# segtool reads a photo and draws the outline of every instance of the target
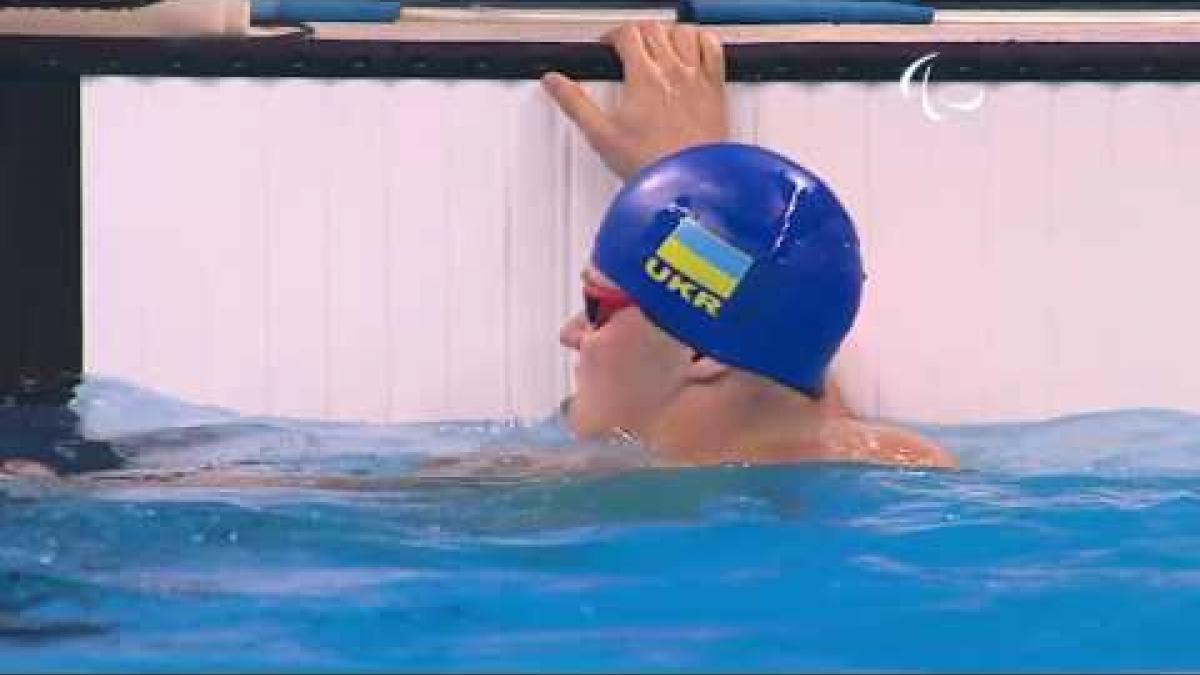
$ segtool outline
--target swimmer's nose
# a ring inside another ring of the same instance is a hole
[[[559,338],[562,345],[567,348],[574,351],[578,351],[582,335],[586,328],[586,323],[582,313],[577,313],[564,323],[560,330]]]

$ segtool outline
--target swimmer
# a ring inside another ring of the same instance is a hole
[[[948,452],[909,429],[857,418],[842,403],[826,371],[857,312],[863,275],[854,225],[830,188],[817,176],[784,157],[763,148],[730,143],[723,51],[716,34],[684,24],[635,23],[621,27],[610,37],[625,70],[616,110],[604,112],[579,84],[556,72],[542,78],[547,91],[613,171],[627,180],[599,227],[589,266],[581,273],[585,310],[561,327],[560,343],[576,353],[576,390],[570,399],[567,420],[576,437],[634,439],[667,464],[682,466],[819,461],[952,468],[958,463]]]
[[[910,429],[858,418],[842,401],[826,369],[857,314],[862,272],[854,224],[824,181],[789,159],[763,148],[730,143],[723,47],[715,34],[689,25],[626,24],[607,36],[625,70],[615,110],[602,110],[578,83],[557,72],[542,77],[543,87],[609,167],[626,181],[600,225],[591,259],[581,277],[585,311],[567,321],[560,331],[560,343],[576,353],[576,388],[565,405],[568,427],[579,441],[603,440],[643,449],[646,454],[586,451],[481,453],[433,460],[417,472],[416,479],[598,473],[655,467],[816,462],[845,462],[931,468],[956,468],[955,457]],[[199,486],[299,486],[358,489],[397,487],[409,480],[282,476],[216,470],[135,474],[116,479]],[[0,472],[68,474],[38,456],[0,455]],[[109,468],[119,468],[120,453],[108,455]]]

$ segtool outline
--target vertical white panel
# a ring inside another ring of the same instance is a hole
[[[1158,274],[1157,283],[1139,284],[1143,294],[1139,302],[1158,311],[1145,319],[1144,331],[1155,336],[1149,347],[1147,368],[1154,383],[1143,388],[1164,392],[1156,404],[1200,411],[1200,376],[1187,364],[1196,362],[1186,355],[1200,343],[1200,313],[1195,312],[1191,289],[1195,288],[1195,251],[1200,250],[1200,234],[1195,177],[1200,176],[1200,126],[1196,122],[1200,117],[1200,84],[1186,83],[1168,87],[1169,100],[1161,103],[1167,110],[1166,126],[1169,131],[1169,165],[1162,180],[1172,185],[1169,208],[1157,213],[1164,220],[1152,221],[1155,228],[1170,224],[1172,232],[1181,234],[1158,240],[1154,251],[1148,254]],[[1161,336],[1167,336],[1163,344],[1156,342]]]
[[[523,418],[541,417],[551,410],[566,384],[562,365],[568,358],[557,339],[559,326],[568,315],[568,292],[575,287],[563,281],[572,278],[564,251],[570,235],[565,217],[567,173],[563,170],[567,156],[568,122],[535,81],[518,85],[513,93],[514,110],[506,130],[506,174],[509,180],[504,216],[508,224],[507,258],[505,272],[509,280],[505,301],[505,326],[508,350],[504,360],[509,364],[506,413]]]
[[[97,247],[85,254],[100,271],[111,265],[119,272],[91,277],[90,285],[110,281],[110,292],[99,297],[94,287],[86,291],[91,313],[114,307],[118,318],[137,306],[136,324],[114,326],[121,335],[110,352],[90,351],[88,369],[122,376],[196,400],[219,400],[236,407],[257,407],[262,397],[264,305],[258,264],[265,249],[262,234],[261,163],[255,146],[244,141],[257,136],[257,116],[243,114],[239,101],[256,91],[237,81],[172,80],[165,83],[129,81],[115,84],[114,91],[126,90],[122,109],[110,109],[119,146],[105,142],[104,156],[93,155],[91,161],[102,178],[86,208],[96,215],[85,236]],[[100,339],[92,349],[102,349],[113,319],[93,314],[88,322]],[[121,342],[138,346],[139,359],[132,361]],[[125,174],[104,166],[108,161],[127,162]],[[101,138],[109,129],[89,124],[93,136]]]
[[[759,93],[760,85],[745,83],[727,83],[731,140],[747,143],[755,143],[759,141]]]
[[[869,182],[872,188],[870,225],[864,255],[867,277],[864,285],[863,320],[878,322],[874,348],[874,406],[863,411],[869,414],[908,417],[913,410],[904,406],[939,388],[941,378],[939,343],[932,339],[940,328],[924,323],[921,309],[936,292],[939,281],[933,252],[923,247],[922,228],[933,222],[936,211],[929,195],[934,185],[935,152],[933,139],[938,127],[923,116],[918,102],[903,98],[895,87],[879,90],[870,110],[870,135]],[[847,398],[853,406],[857,387],[847,386]]]
[[[330,169],[328,176],[325,232],[330,233],[328,244],[328,380],[329,414],[338,419],[386,421],[389,409],[392,338],[388,316],[390,246],[389,229],[388,169],[394,149],[382,145],[384,118],[397,113],[389,109],[388,89],[375,81],[351,80],[323,84],[327,109],[334,113],[326,117],[326,124],[314,141],[321,145],[320,158]]]
[[[920,297],[921,343],[936,384],[924,393],[921,409],[907,411],[906,417],[933,419],[970,419],[976,417],[984,384],[979,377],[963,377],[982,356],[989,336],[988,308],[979,301],[980,263],[983,256],[984,187],[988,174],[988,158],[985,140],[987,115],[971,113],[953,114],[945,108],[939,121],[929,122],[932,153],[930,184],[909,198],[926,199],[931,209],[925,220],[912,224],[918,228],[914,233],[930,245],[906,251],[908,263],[924,277],[926,295]],[[931,86],[929,96],[939,105],[964,99],[956,86]]]
[[[1050,405],[1054,411],[1076,406],[1089,410],[1106,406],[1106,387],[1097,387],[1097,374],[1110,372],[1110,358],[1122,328],[1112,315],[1110,268],[1120,252],[1120,227],[1111,219],[1113,191],[1116,187],[1112,146],[1112,84],[1070,83],[1056,88],[1053,106],[1053,131],[1047,159],[1052,169],[1049,183],[1052,211],[1050,247],[1057,252],[1060,264],[1054,282],[1043,289],[1054,299],[1055,352],[1043,375],[1053,395]]]
[[[192,211],[187,222],[175,221],[174,234],[195,244],[195,251],[201,251],[207,348],[197,344],[196,353],[208,352],[207,365],[210,381],[210,399],[243,410],[260,410],[266,393],[266,342],[265,323],[267,300],[263,264],[266,254],[266,201],[262,190],[265,162],[260,143],[247,141],[260,137],[265,118],[245,113],[248,107],[256,108],[264,90],[253,80],[219,79],[196,84],[180,100],[195,107],[186,111],[193,116],[202,111],[203,121],[216,135],[208,144],[202,134],[195,136],[184,155],[195,163],[176,161],[185,175],[170,183],[181,192],[174,208]],[[164,336],[158,345],[162,366],[186,361],[187,355],[178,350],[177,336]],[[186,326],[194,325],[185,315],[194,310],[176,298],[171,306],[175,320]],[[187,269],[182,261],[195,254],[182,251],[178,270]],[[221,198],[208,199],[198,187],[206,188]],[[190,289],[192,282],[180,279],[180,286]]]
[[[451,330],[474,330],[469,312],[451,309],[447,274],[452,262],[447,216],[449,201],[459,195],[445,187],[452,182],[443,140],[448,132],[446,109],[450,99],[442,82],[411,80],[392,83],[381,143],[393,157],[388,173],[387,201],[390,216],[389,277],[387,284],[390,306],[384,309],[391,324],[390,420],[435,420],[450,416],[454,410],[447,376]]]
[[[803,163],[809,158],[809,143],[814,136],[810,121],[810,100],[812,96],[813,85],[798,83],[775,82],[758,85],[753,94],[759,100],[754,110],[758,142]]]
[[[274,414],[318,418],[328,414],[327,379],[329,364],[327,321],[329,311],[327,206],[330,174],[338,168],[329,166],[314,148],[320,146],[327,112],[323,86],[311,81],[284,79],[262,83],[267,95],[257,112],[265,121],[261,143],[265,146],[266,168],[263,190],[267,198],[265,271],[267,292],[266,369],[267,393],[261,409]]]
[[[153,224],[146,216],[143,205],[145,186],[150,180],[144,171],[154,148],[139,140],[138,133],[144,123],[145,84],[130,78],[85,79],[81,85],[81,130],[82,212],[87,223],[82,232],[83,264],[83,365],[86,372],[117,376],[143,371],[143,304],[138,290],[146,283],[139,264],[128,258],[126,243],[140,238],[142,230]]]
[[[140,172],[157,174],[153,189],[140,189],[141,211],[135,215],[142,230],[138,236],[125,240],[124,255],[135,260],[140,281],[136,296],[146,312],[140,327],[145,356],[138,373],[139,381],[193,400],[217,399],[215,372],[219,349],[211,304],[220,301],[214,292],[212,248],[230,225],[219,211],[234,197],[222,180],[234,160],[215,149],[228,137],[213,118],[196,119],[195,111],[203,110],[211,88],[189,80],[176,80],[146,87],[147,106],[131,144],[144,143],[155,145],[154,152],[146,154]],[[186,134],[177,121],[192,117],[195,127]]]
[[[1102,373],[1123,386],[1111,388],[1107,407],[1134,407],[1148,400],[1147,391],[1162,405],[1186,406],[1200,388],[1199,373],[1180,368],[1200,340],[1200,320],[1188,307],[1187,289],[1194,288],[1194,252],[1200,249],[1200,232],[1193,183],[1200,167],[1196,159],[1200,136],[1195,130],[1197,87],[1175,84],[1135,83],[1114,86],[1112,141],[1113,168],[1108,179],[1112,189],[1093,198],[1106,203],[1117,247],[1103,276],[1108,287],[1106,312],[1114,335],[1120,341],[1107,354],[1108,367]],[[1177,115],[1186,109],[1191,115]]]
[[[506,408],[507,336],[503,329],[508,283],[505,273],[507,232],[503,205],[508,185],[506,139],[497,131],[507,128],[512,85],[466,81],[446,84],[448,95],[446,110],[447,124],[443,141],[447,158],[447,177],[441,188],[447,195],[446,222],[452,257],[444,271],[454,324],[448,335],[448,386],[454,397],[456,416],[486,417]]]
[[[1061,264],[1058,251],[1053,247],[1050,216],[1050,167],[1052,86],[1014,82],[989,87],[983,108],[979,112],[989,124],[985,141],[991,161],[984,167],[986,186],[982,201],[982,257],[977,271],[978,283],[966,286],[978,293],[971,316],[986,327],[983,343],[968,372],[979,382],[977,407],[988,416],[1012,419],[1036,417],[1051,407],[1054,395],[1044,376],[1058,355],[1055,338],[1056,304],[1046,289],[1054,283]]]

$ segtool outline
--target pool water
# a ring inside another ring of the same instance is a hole
[[[213,671],[796,671],[800,670],[1039,671],[1191,670],[1200,669],[1200,642],[1192,635],[1200,604],[1200,417],[1168,410],[1120,410],[1021,424],[921,428],[960,454],[964,471],[936,472],[839,466],[637,470],[588,476],[378,482],[365,491],[288,487],[184,487],[134,483],[88,487],[25,479],[0,481],[0,670]],[[499,422],[381,427],[243,418],[218,409],[195,407],[114,381],[85,382],[76,401],[91,434],[136,439],[138,468],[234,467],[266,472],[404,478],[423,457],[519,446],[548,449],[566,441],[558,418],[527,425]]]

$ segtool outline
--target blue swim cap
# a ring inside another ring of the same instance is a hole
[[[649,320],[680,341],[724,363],[757,373],[818,398],[822,393],[826,369],[853,322],[858,309],[863,275],[858,241],[851,219],[833,193],[817,176],[783,156],[757,146],[725,143],[693,147],[655,162],[631,178],[613,200],[598,231],[592,255],[593,265],[633,297]]]

